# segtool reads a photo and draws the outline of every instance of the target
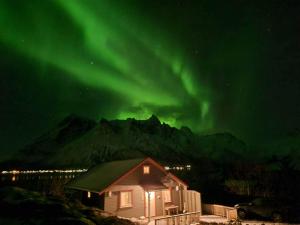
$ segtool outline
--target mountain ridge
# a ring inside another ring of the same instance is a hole
[[[237,158],[243,158],[247,153],[247,148],[246,144],[229,133],[219,133],[211,135],[198,135],[193,133],[188,127],[174,128],[165,123],[161,123],[159,119],[154,115],[145,120],[137,120],[133,118],[129,118],[125,120],[110,120],[102,119],[98,122],[72,114],[63,120],[53,129],[37,138],[32,144],[28,145],[22,149],[13,157],[13,161],[22,162],[23,165],[34,167],[39,166],[52,167],[57,166],[62,167],[73,166],[88,166],[105,161],[117,159],[132,158],[144,156],[150,156],[164,161],[175,162],[185,162],[200,157],[211,158],[215,160],[231,161],[230,157]]]

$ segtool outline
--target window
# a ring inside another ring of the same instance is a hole
[[[132,207],[132,191],[121,191],[120,194],[120,208],[131,207]]]
[[[143,169],[143,173],[146,174],[150,174],[150,166],[144,166]]]
[[[105,197],[112,197],[112,191],[107,191],[109,192],[105,192]]]
[[[163,194],[164,202],[166,203],[171,202],[171,194],[170,190],[163,190]]]

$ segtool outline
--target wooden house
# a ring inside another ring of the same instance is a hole
[[[174,175],[167,171],[157,162],[150,158],[137,159],[114,161],[101,164],[91,169],[86,173],[76,178],[67,184],[66,188],[78,190],[81,194],[82,200],[85,204],[93,205],[98,207],[117,216],[125,217],[129,218],[134,217],[138,218],[145,217],[149,218],[154,217],[201,211],[201,204],[200,193],[193,191],[187,190],[188,187],[186,183]]]

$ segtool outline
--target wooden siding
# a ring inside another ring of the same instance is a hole
[[[222,205],[212,204],[203,204],[203,213],[208,214],[216,215],[219,216],[224,217],[230,220],[233,219],[237,219],[237,212],[235,208],[234,207],[230,207]]]
[[[183,225],[202,224],[201,221],[201,212],[194,212],[190,213],[187,213],[175,215],[167,216],[159,218],[155,218],[154,221],[154,225]]]
[[[145,163],[146,166],[147,164],[150,168],[150,173],[148,174],[143,174],[143,165],[134,172],[136,172],[138,177],[139,177],[139,183],[145,187],[149,185],[150,186],[155,185],[162,186],[161,179],[161,178],[165,176],[165,174],[160,170],[154,166],[150,164]]]
[[[191,190],[184,190],[184,198],[185,210],[188,212],[200,212],[202,211],[201,204],[201,196],[199,192]]]
[[[172,204],[177,206],[180,207],[180,200],[179,193],[180,195],[179,189],[177,192],[176,188],[172,188],[171,191],[171,198]]]
[[[161,190],[157,191],[156,192],[156,216],[163,216],[164,214],[164,201],[163,194]]]
[[[136,217],[145,216],[145,190],[146,192],[148,187],[150,189],[147,190],[156,192],[155,198],[156,216],[161,216],[165,215],[165,204],[163,198],[161,189],[159,190],[152,190],[151,187],[158,187],[162,188],[161,178],[165,176],[163,172],[151,164],[147,163],[142,165],[123,179],[116,184],[110,187],[109,191],[113,192],[111,196],[105,195],[104,210],[112,213],[118,216],[127,217]],[[133,207],[127,208],[119,208],[119,194],[121,190],[125,191],[132,190],[132,195]],[[171,197],[172,203],[167,203],[178,206],[178,208],[183,207],[183,203],[184,195],[182,190],[176,190],[176,187],[171,187]],[[150,166],[150,174],[143,174],[143,165]],[[187,186],[181,186],[181,188],[186,190]],[[180,204],[180,200],[183,202]]]
[[[144,191],[142,187],[138,185],[115,185],[110,189],[111,193],[111,197],[106,194],[104,204],[104,210],[112,213],[118,216],[126,217],[130,218],[131,217],[137,217],[144,216]],[[120,208],[119,204],[120,200],[120,191],[130,191],[128,190],[132,191],[132,207],[124,208]]]

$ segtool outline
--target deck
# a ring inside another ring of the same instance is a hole
[[[212,215],[203,215],[199,216],[198,212],[194,212],[196,213],[191,213],[175,215],[172,216],[162,217],[153,218],[148,224],[149,225],[195,225],[199,224],[204,225],[224,225],[222,224],[228,225],[230,224],[228,219],[224,217],[220,216]],[[239,225],[300,225],[299,223],[276,223],[268,221],[249,220],[239,221]],[[190,219],[188,218],[190,215]]]
[[[153,218],[154,219],[147,224],[149,225],[184,225],[199,224],[201,215],[201,211],[197,211],[199,212],[192,212],[174,215],[166,216],[159,217]]]

